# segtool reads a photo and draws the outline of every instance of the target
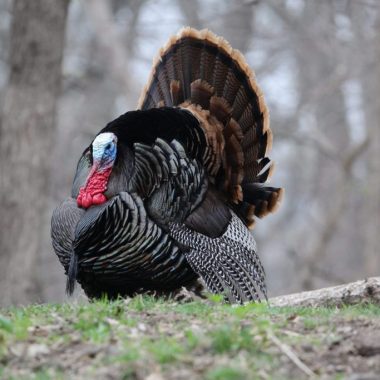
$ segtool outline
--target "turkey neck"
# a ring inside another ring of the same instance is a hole
[[[93,205],[101,204],[107,201],[106,195],[102,194],[106,191],[109,178],[112,171],[112,167],[107,168],[103,170],[100,170],[94,165],[90,172],[87,180],[85,186],[81,187],[77,199],[77,203],[79,207],[87,208]]]

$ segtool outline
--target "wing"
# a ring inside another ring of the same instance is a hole
[[[146,213],[142,199],[138,195],[122,192],[100,207],[93,207],[88,209],[77,225],[73,245],[74,251],[78,258],[78,267],[82,273],[89,273],[95,276],[98,280],[116,284],[122,282],[129,288],[164,289],[173,287],[173,284],[182,283],[194,279],[194,275],[180,250],[173,239],[150,218]]]
[[[143,197],[147,212],[152,219],[158,224],[164,228],[172,221],[182,221],[195,209],[204,198],[208,186],[207,179],[205,172],[202,166],[196,159],[192,159],[188,157],[184,148],[178,141],[174,140],[168,143],[161,139],[156,139],[155,143],[151,145],[147,145],[138,143],[134,144],[135,158],[135,169],[131,180],[133,184],[132,187]]]
[[[226,228],[231,218],[230,209],[222,202],[218,201],[218,194],[208,182],[207,175],[202,163],[197,160],[188,157],[185,149],[178,141],[174,140],[169,144],[158,138],[153,145],[135,144],[135,172],[132,178],[134,189],[145,198],[144,204],[148,214],[158,225],[167,230],[171,222],[179,222],[184,223],[198,232],[203,233],[210,237],[219,237]]]
[[[181,246],[189,263],[197,274],[203,278],[209,290],[215,293],[225,293],[230,302],[242,302],[256,300],[266,297],[264,272],[256,252],[255,241],[243,223],[226,205],[221,195],[209,184],[203,167],[197,160],[188,158],[184,148],[175,140],[169,144],[159,138],[152,146],[135,144],[135,152],[136,170],[134,179],[136,188],[144,194],[146,210],[150,217],[164,229],[168,229],[170,234]]]
[[[252,236],[239,218],[233,214],[225,232],[219,237],[213,238],[198,232],[184,224],[174,223],[170,225],[170,233],[177,241],[188,248],[185,255],[192,268],[200,275],[211,292],[225,294],[226,298],[232,303],[241,303],[249,301],[258,301],[263,298],[266,298],[266,291],[264,270],[256,253],[256,245]]]

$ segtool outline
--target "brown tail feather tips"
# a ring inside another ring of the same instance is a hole
[[[227,41],[207,30],[199,31],[188,27],[181,30],[177,35],[170,38],[153,62],[153,67],[147,84],[144,88],[139,100],[138,107],[142,109],[165,106],[186,108],[197,117],[204,131],[213,156],[206,165],[210,176],[219,178],[222,189],[228,196],[231,202],[240,207],[239,212],[249,225],[253,223],[253,216],[263,217],[277,208],[283,193],[282,188],[271,192],[270,198],[244,201],[244,188],[243,183],[264,183],[272,174],[274,166],[267,156],[272,146],[272,133],[269,126],[269,113],[262,92],[256,83],[255,76],[241,53],[233,49]]]

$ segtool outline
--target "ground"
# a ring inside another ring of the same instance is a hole
[[[371,304],[333,308],[288,308],[270,307],[265,304],[253,304],[236,307],[224,304],[218,297],[185,303],[144,296],[138,296],[132,299],[55,305],[40,305],[0,310],[0,379],[8,379],[146,379],[150,380],[175,379],[239,380],[244,379],[301,379],[313,377],[331,379],[374,380],[380,378],[380,307]]]

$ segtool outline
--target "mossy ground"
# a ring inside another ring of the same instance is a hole
[[[138,296],[132,299],[112,301],[103,300],[92,303],[74,303],[38,305],[0,310],[0,379],[147,379],[151,380],[174,379],[236,380],[245,379],[301,379],[310,377],[312,372],[320,378],[342,379],[355,374],[364,374],[380,378],[380,306],[362,305],[339,308],[278,308],[260,304],[253,304],[236,307],[224,304],[216,297],[203,301],[184,303],[144,296]]]

